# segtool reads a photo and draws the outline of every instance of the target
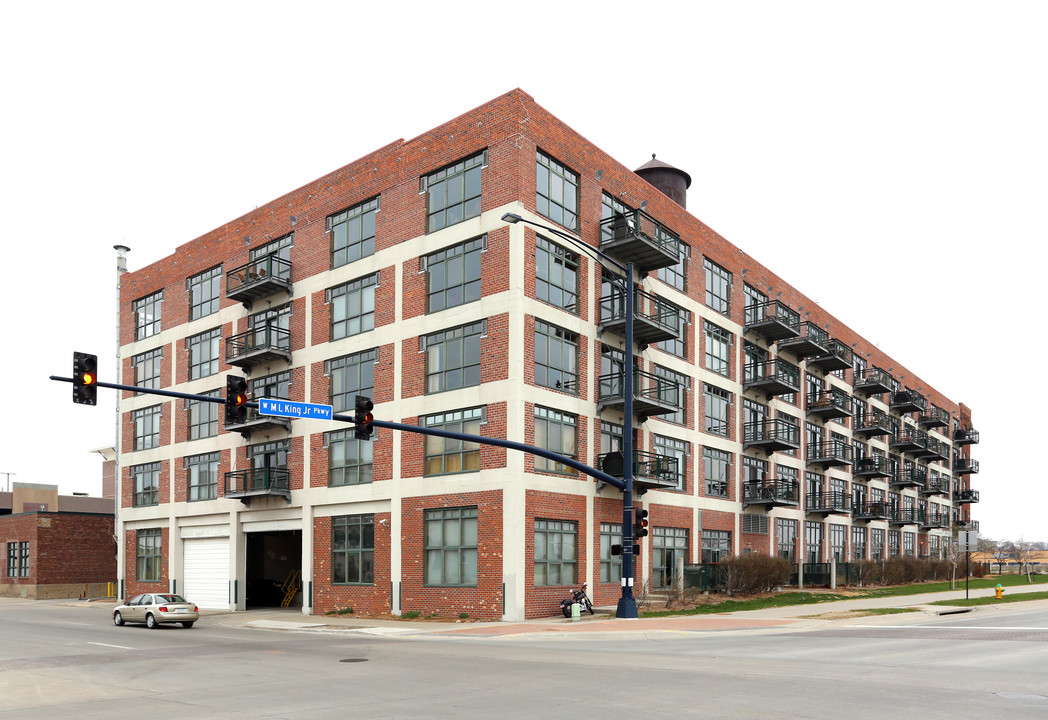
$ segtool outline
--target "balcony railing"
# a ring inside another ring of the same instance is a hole
[[[654,415],[671,414],[681,410],[683,403],[683,388],[679,382],[636,369],[633,378],[633,412],[639,417],[644,418]],[[609,409],[625,411],[625,373],[618,372],[600,376],[598,386],[598,405],[601,410]]]
[[[747,363],[744,367],[744,389],[761,392],[769,397],[798,392],[800,391],[800,371],[797,366],[781,358],[776,358],[761,362]]]
[[[931,529],[950,529],[950,516],[948,512],[935,512],[928,510],[919,521],[922,528]]]
[[[892,376],[886,371],[881,368],[874,366],[856,372],[853,385],[854,391],[863,393],[867,396],[880,394],[890,392],[892,387]]]
[[[881,477],[886,478],[891,476],[891,464],[888,458],[883,456],[866,456],[855,461],[853,468],[853,473],[856,477],[875,478]]]
[[[907,389],[893,393],[889,407],[894,412],[902,413],[917,412],[923,412],[927,407],[927,399],[922,395],[915,391]]]
[[[680,331],[680,311],[676,306],[656,296],[641,290],[635,290],[633,334],[635,342],[644,345],[677,338]],[[610,292],[602,297],[600,303],[600,325],[604,330],[624,337],[626,324],[625,292],[617,287],[613,287]]]
[[[923,519],[923,512],[916,508],[897,508],[894,513],[889,518],[890,524],[896,525],[919,524]]]
[[[957,503],[979,503],[979,491],[972,489],[963,489],[958,491],[957,496]]]
[[[247,504],[250,498],[270,495],[281,496],[290,502],[290,473],[286,468],[264,467],[229,472],[225,473],[225,496],[239,498]]]
[[[919,457],[923,457],[931,459],[946,460],[949,458],[950,450],[948,444],[931,437],[927,437],[927,445],[924,451],[916,453]]]
[[[830,389],[809,394],[807,398],[807,414],[823,420],[853,416],[853,400],[847,391],[835,387]]]
[[[808,464],[816,464],[828,467],[845,466],[851,463],[853,449],[851,445],[845,442],[832,440],[816,443],[809,443],[806,448],[807,452],[806,457]]]
[[[226,296],[231,299],[249,304],[255,300],[274,295],[280,292],[289,292],[291,288],[291,275],[292,265],[290,261],[279,257],[275,252],[255,259],[248,263],[226,273]]]
[[[924,488],[927,480],[927,472],[925,468],[914,465],[902,468],[895,477],[891,478],[890,483],[891,487],[898,487],[902,488],[909,487]]]
[[[247,408],[245,423],[225,425],[226,431],[237,432],[246,437],[257,431],[266,431],[279,429],[289,430],[291,426],[291,418],[266,415],[261,414],[256,408]]]
[[[752,505],[777,506],[797,506],[800,500],[799,485],[797,480],[775,479],[745,482],[743,486],[744,493],[743,506]]]
[[[853,435],[868,437],[890,435],[892,427],[891,420],[887,414],[878,409],[873,409],[857,415],[854,422]]]
[[[797,337],[800,332],[800,316],[798,312],[778,300],[767,301],[746,306],[744,314],[744,332],[754,332],[772,342],[783,339]]]
[[[821,355],[828,353],[830,338],[827,332],[811,321],[803,321],[800,326],[798,334],[794,337],[779,340],[777,344],[779,351],[789,352],[799,359]]]
[[[853,508],[852,519],[856,521],[887,520],[891,515],[889,503],[882,501],[867,501],[858,506]]]
[[[846,514],[851,512],[851,497],[846,493],[835,491],[808,494],[806,501],[806,513],[811,514]]]
[[[959,445],[969,445],[979,443],[979,435],[978,431],[971,428],[958,428],[954,434],[954,444]]]
[[[617,213],[601,222],[601,250],[626,262],[632,262],[640,272],[673,266],[679,261],[683,243],[676,234],[657,221],[651,216],[640,210],[632,210],[625,213]]]
[[[942,408],[935,406],[930,406],[921,413],[918,418],[918,423],[924,428],[928,429],[938,427],[948,427],[950,423],[950,416],[948,412]]]
[[[895,452],[906,453],[913,453],[926,449],[928,440],[926,433],[918,429],[910,427],[906,427],[893,437],[890,443],[890,449]]]
[[[786,450],[795,450],[800,448],[800,433],[799,426],[782,418],[766,418],[762,420],[744,424],[744,435],[743,442],[744,448],[754,447],[765,450],[769,455],[775,451]]]
[[[674,489],[678,487],[681,476],[678,469],[679,462],[677,458],[640,450],[634,451],[633,474],[635,486],[644,489]],[[601,453],[597,458],[598,467],[608,474],[617,477],[623,477],[623,458],[621,452]]]
[[[948,496],[950,493],[950,481],[949,477],[943,476],[937,477],[928,477],[923,488],[919,491],[925,495],[937,495]]]
[[[977,474],[979,471],[979,462],[959,455],[955,460],[953,470],[957,474]]]
[[[827,372],[846,369],[853,367],[854,361],[854,355],[852,349],[840,340],[833,339],[828,342],[827,353],[820,355],[816,355],[808,359],[808,365],[818,367]]]
[[[276,360],[291,361],[291,335],[289,330],[269,325],[265,325],[230,337],[226,338],[226,360],[227,364],[248,368],[252,366],[271,363]]]

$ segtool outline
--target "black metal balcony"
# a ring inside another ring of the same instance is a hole
[[[978,503],[979,501],[980,495],[978,490],[970,489],[963,489],[958,491],[956,498],[956,502],[961,503]]]
[[[800,326],[798,334],[794,337],[786,338],[778,341],[777,346],[780,352],[789,352],[799,359],[820,355],[828,353],[830,338],[827,332],[811,321],[803,321]]]
[[[761,362],[749,363],[744,366],[744,389],[763,393],[768,397],[798,392],[800,391],[800,371],[797,366],[781,358],[776,358]]]
[[[964,445],[979,444],[979,435],[978,431],[971,428],[959,428],[955,431],[953,440],[955,445]]]
[[[683,388],[676,381],[637,369],[634,373],[633,388],[633,413],[643,419],[653,415],[676,413],[682,406]],[[625,402],[624,373],[618,372],[600,376],[598,386],[598,406],[600,410],[625,410]]]
[[[887,478],[892,476],[891,463],[888,457],[881,456],[868,456],[856,460],[853,466],[853,475],[857,477],[872,478]]]
[[[889,523],[893,525],[902,525],[919,524],[923,519],[923,512],[916,508],[898,508],[893,515],[889,516]]]
[[[754,505],[759,505],[771,507],[794,507],[798,505],[800,499],[799,484],[797,480],[773,479],[753,482],[744,482],[743,487],[743,506]]]
[[[823,420],[853,416],[853,404],[852,397],[844,390],[835,387],[828,390],[809,394],[807,398],[807,414]]]
[[[762,449],[769,455],[776,451],[789,450],[795,450],[800,448],[800,432],[798,424],[789,422],[782,418],[767,418],[761,421],[746,423],[744,427],[744,433],[743,444],[744,448],[755,448]]]
[[[877,408],[857,415],[854,424],[853,435],[865,437],[869,437],[890,435],[892,427],[891,420],[887,414]]]
[[[291,342],[290,331],[282,328],[266,325],[226,338],[226,360],[227,364],[248,368],[258,365],[269,364],[277,360],[291,361]]]
[[[656,296],[641,290],[635,290],[633,334],[635,343],[645,345],[677,338],[680,330],[680,312],[676,306]],[[626,325],[625,292],[621,288],[613,287],[609,294],[602,296],[600,304],[600,325],[603,330],[624,337]]]
[[[811,514],[825,515],[836,514],[849,514],[851,510],[851,497],[846,493],[835,491],[808,494],[806,501],[806,513]]]
[[[240,424],[225,424],[225,430],[232,432],[239,432],[242,436],[247,437],[256,432],[278,430],[290,430],[291,424],[291,418],[264,415],[254,408],[248,408],[245,422]]]
[[[601,222],[601,238],[600,250],[625,262],[632,262],[640,272],[673,266],[679,261],[682,242],[676,234],[658,222],[651,216],[640,210],[632,210],[625,213],[617,213]]]
[[[892,377],[887,371],[875,366],[870,368],[857,371],[855,375],[853,387],[855,392],[860,392],[867,396],[880,394],[890,392],[892,388]]]
[[[907,389],[893,393],[889,407],[894,412],[902,413],[917,412],[923,412],[927,407],[927,399],[922,395],[915,391]]]
[[[928,439],[926,433],[916,428],[910,427],[906,427],[892,438],[890,444],[890,449],[895,452],[906,453],[913,453],[926,449]]]
[[[950,529],[950,518],[948,512],[933,512],[929,510],[924,513],[923,517],[919,518],[919,523],[922,528],[927,529]]]
[[[770,342],[797,337],[800,333],[800,314],[777,299],[765,302],[749,305],[745,308],[744,317],[744,332],[753,332],[765,338]]]
[[[926,450],[917,456],[937,460],[944,461],[949,459],[950,451],[949,445],[945,441],[940,441],[932,437],[928,437],[927,446]]]
[[[634,453],[633,471],[634,487],[642,491],[650,489],[674,489],[678,487],[680,475],[677,458],[637,449]],[[623,458],[621,452],[599,454],[597,458],[598,467],[608,474],[619,478],[623,477]]]
[[[891,516],[889,503],[882,501],[871,502],[867,501],[858,506],[853,508],[852,517],[853,521],[861,521],[888,520]]]
[[[274,295],[281,292],[291,292],[291,275],[292,265],[290,261],[279,257],[276,253],[270,253],[226,273],[226,297],[250,305],[252,301]]]
[[[919,491],[923,495],[937,495],[948,496],[950,493],[950,479],[946,476],[940,476],[935,478],[929,477],[926,481],[924,487]]]
[[[262,467],[225,473],[225,497],[238,498],[245,504],[249,504],[251,498],[266,496],[279,496],[290,502],[290,473],[286,468]]]
[[[911,487],[924,489],[927,479],[927,470],[921,466],[912,465],[900,469],[896,475],[890,479],[890,486],[901,488]]]
[[[977,474],[979,471],[979,462],[959,455],[955,460],[953,470],[955,474]]]
[[[808,443],[806,457],[807,464],[814,464],[826,467],[837,467],[850,465],[852,461],[853,447],[845,442],[831,440],[818,443]]]
[[[950,423],[950,414],[945,410],[935,406],[929,406],[918,416],[918,423],[922,428],[929,429],[939,427],[948,427]]]
[[[851,347],[836,339],[832,339],[829,342],[826,354],[812,356],[808,360],[808,365],[820,368],[826,372],[848,369],[854,366],[854,355]]]

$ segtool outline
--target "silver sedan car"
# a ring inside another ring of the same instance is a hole
[[[147,593],[136,596],[113,610],[113,625],[122,626],[126,623],[135,622],[145,623],[148,628],[156,628],[163,623],[181,623],[184,628],[191,628],[199,616],[198,607],[175,594],[167,593]]]

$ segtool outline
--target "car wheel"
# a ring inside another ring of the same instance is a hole
[[[124,626],[125,622],[120,612],[116,610],[113,615],[113,622],[115,626]]]
[[[190,622],[182,622],[182,626],[186,629],[189,629],[193,627],[194,623],[193,621],[188,621]]]
[[[146,624],[147,628],[151,629],[155,629],[159,627],[159,625],[156,620],[153,614],[151,613],[146,615]]]

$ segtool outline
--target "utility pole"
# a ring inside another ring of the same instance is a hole
[[[10,476],[18,474],[17,473],[5,472],[0,472],[2,474],[6,476],[7,480],[7,491],[10,492],[11,488]]]

